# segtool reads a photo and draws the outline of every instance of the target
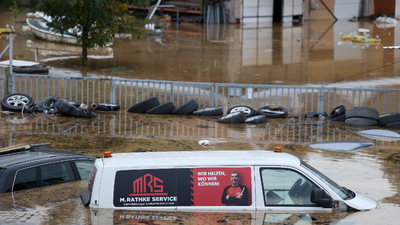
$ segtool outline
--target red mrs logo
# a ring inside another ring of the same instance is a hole
[[[164,193],[163,190],[163,180],[160,179],[148,173],[143,176],[133,181],[133,193],[128,195],[131,196],[141,196],[158,195],[156,196],[163,195],[168,195],[168,193]]]

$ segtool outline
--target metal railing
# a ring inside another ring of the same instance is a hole
[[[256,85],[234,84],[226,84],[216,83],[215,106],[222,106],[225,111],[234,106],[241,105],[252,107],[257,110],[259,108],[270,105],[277,105],[288,109],[289,113],[295,115],[295,114],[302,115],[303,111],[305,113],[313,111],[318,112],[322,112],[322,108],[323,104],[321,94],[321,87],[292,86],[280,85]]]
[[[400,90],[396,89],[335,88],[320,86],[311,87],[305,86],[267,85],[234,84],[212,83],[182,82],[150,80],[130,79],[49,76],[35,75],[12,74],[12,93],[22,93],[30,95],[35,99],[37,103],[55,95],[68,100],[87,103],[113,103],[120,104],[122,109],[126,109],[135,104],[152,97],[157,97],[162,104],[171,101],[178,107],[193,99],[198,103],[199,108],[216,107],[223,107],[225,113],[230,108],[238,105],[247,106],[257,109],[268,105],[278,105],[288,109],[290,115],[302,115],[308,112],[329,112],[339,105],[343,105],[347,108],[354,107],[368,107],[376,109],[382,114],[399,111],[399,94]]]
[[[117,103],[121,105],[121,107],[128,108],[132,105],[152,97],[157,97],[160,101],[160,103],[165,103],[171,101],[178,107],[183,104],[193,99],[197,102],[200,108],[213,107],[214,105],[213,98],[214,100],[214,83],[180,82],[150,80],[128,79],[112,79],[111,86],[111,98],[114,102],[112,103]]]
[[[48,98],[55,96],[71,101],[81,102],[90,103],[88,102],[102,103],[113,102],[109,94],[112,89],[109,82],[113,79],[103,78],[77,77],[55,76],[32,75],[18,74],[12,74],[12,80],[11,78],[12,88],[11,86],[12,93],[20,93],[27,94],[33,97],[36,103],[43,101]]]
[[[383,89],[345,88],[328,88],[326,87],[321,90],[323,94],[321,101],[325,104],[323,104],[323,110],[326,110],[328,112],[338,105],[343,105],[347,108],[354,107],[368,107],[376,109],[382,114],[393,112],[398,112],[399,95],[400,89]]]

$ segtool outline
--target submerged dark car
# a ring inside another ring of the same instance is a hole
[[[10,192],[65,183],[89,178],[90,174],[95,159],[96,158],[77,153],[60,150],[42,148],[40,147],[50,145],[50,143],[42,143],[44,144],[12,146],[0,149],[0,193]]]

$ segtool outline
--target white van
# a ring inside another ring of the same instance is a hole
[[[90,206],[91,210],[110,209],[116,210],[189,211],[245,211],[249,210],[288,211],[299,211],[368,210],[373,209],[377,206],[377,202],[370,198],[340,186],[306,163],[291,154],[282,153],[278,146],[274,152],[270,151],[201,151],[167,152],[124,153],[112,154],[107,152],[104,157],[95,161],[90,178],[87,192],[81,195],[82,203]]]

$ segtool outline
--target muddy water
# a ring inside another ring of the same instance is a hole
[[[161,35],[151,35],[136,41],[129,38],[116,38],[113,47],[89,52],[89,67],[80,67],[79,55],[81,51],[80,47],[40,41],[34,38],[32,32],[26,29],[26,24],[16,23],[9,12],[0,12],[0,28],[7,24],[14,25],[18,34],[15,38],[14,49],[15,59],[37,61],[52,68],[49,74],[57,76],[109,76],[142,79],[224,83],[302,85],[311,84],[319,85],[337,82],[330,86],[396,88],[399,84],[397,77],[399,69],[399,53],[395,50],[382,50],[380,46],[400,45],[400,28],[381,28],[371,22],[351,22],[341,20],[333,24],[329,21],[313,21],[302,24],[259,24],[259,26],[209,25],[186,23],[180,23],[178,32],[174,24],[167,24]],[[369,28],[371,37],[379,36],[381,43],[360,44],[339,40],[339,33],[347,34],[357,31],[359,28]],[[8,35],[1,35],[0,48],[3,49],[8,43]],[[124,68],[124,72],[113,72],[109,69]],[[26,15],[22,14],[18,20],[26,19]],[[1,60],[8,60],[7,53]],[[26,43],[29,38],[34,43]]]
[[[104,151],[121,152],[262,149],[270,150],[277,146],[311,164],[341,185],[358,191],[378,201],[379,207],[369,212],[297,213],[282,213],[278,214],[247,212],[240,213],[166,212],[137,212],[115,211],[103,223],[129,223],[154,221],[158,223],[181,224],[260,224],[270,222],[284,224],[396,224],[400,203],[400,178],[398,174],[400,159],[397,140],[373,140],[357,135],[356,131],[378,127],[348,127],[339,122],[319,121],[315,119],[287,119],[269,120],[267,124],[250,125],[217,123],[215,118],[187,116],[133,114],[126,112],[97,112],[97,116],[91,119],[77,118],[40,114],[28,114],[0,115],[0,147],[24,143],[36,143],[51,142],[53,148],[78,152],[100,158]],[[143,79],[206,82],[248,83],[302,85],[318,85],[331,83],[332,86],[351,87],[398,88],[399,54],[396,50],[382,50],[379,45],[352,44],[347,41],[339,41],[339,32],[347,34],[361,28],[369,28],[372,36],[380,35],[383,45],[399,45],[399,28],[380,28],[369,22],[355,22],[339,21],[332,25],[330,21],[313,21],[305,24],[279,25],[266,24],[255,27],[251,26],[180,24],[179,31],[175,30],[174,24],[164,31],[162,36],[150,36],[137,41],[126,38],[116,39],[113,48],[91,51],[87,69],[79,65],[79,48],[36,40],[28,29],[24,31],[26,24],[13,23],[12,14],[4,12],[0,14],[0,28],[12,23],[18,32],[14,44],[14,57],[21,60],[36,61],[51,68],[49,75],[58,76],[108,76]],[[11,194],[1,194],[0,199],[0,223],[84,224],[98,221],[97,213],[82,206],[78,197],[85,185],[78,182],[56,187],[52,187]],[[308,147],[309,143],[325,141],[355,141],[372,141],[374,146],[349,152],[322,151]],[[8,43],[8,35],[2,35],[0,41],[1,51]],[[199,146],[198,140],[210,140],[210,146]],[[125,67],[125,72],[112,72],[110,68]],[[0,59],[8,60],[8,53]],[[27,45],[28,38],[35,42]]]
[[[378,201],[379,205],[377,209],[366,212],[298,213],[293,214],[283,213],[278,214],[249,212],[236,213],[168,212],[115,211],[111,212],[93,211],[80,205],[79,194],[83,185],[73,183],[59,189],[35,189],[28,192],[17,192],[13,198],[3,193],[0,202],[2,206],[0,213],[3,222],[8,223],[15,221],[51,224],[55,222],[70,223],[85,223],[90,222],[104,224],[115,223],[130,224],[134,222],[153,221],[157,223],[182,224],[218,224],[222,221],[235,221],[240,224],[262,224],[262,221],[286,224],[300,222],[308,224],[350,223],[355,224],[378,223],[395,224],[397,220],[395,212],[399,210],[400,200],[399,192],[400,178],[397,171],[400,169],[398,147],[400,143],[397,139],[370,139],[357,135],[357,131],[378,127],[349,127],[340,122],[312,119],[270,119],[267,124],[248,125],[242,124],[223,124],[215,122],[218,117],[207,117],[135,114],[124,112],[97,112],[97,117],[90,119],[86,119],[40,114],[28,114],[0,115],[0,124],[2,128],[0,132],[0,147],[24,143],[34,143],[51,142],[53,148],[78,152],[100,158],[104,151],[119,152],[215,150],[226,149],[236,150],[245,149],[261,149],[270,150],[279,145],[284,151],[295,155],[312,165],[341,185],[360,192]],[[374,146],[349,152],[328,151],[309,148],[308,144],[322,141],[365,141],[374,143]],[[211,145],[205,146],[199,145],[198,140],[209,140]],[[70,190],[62,193],[58,190]]]

